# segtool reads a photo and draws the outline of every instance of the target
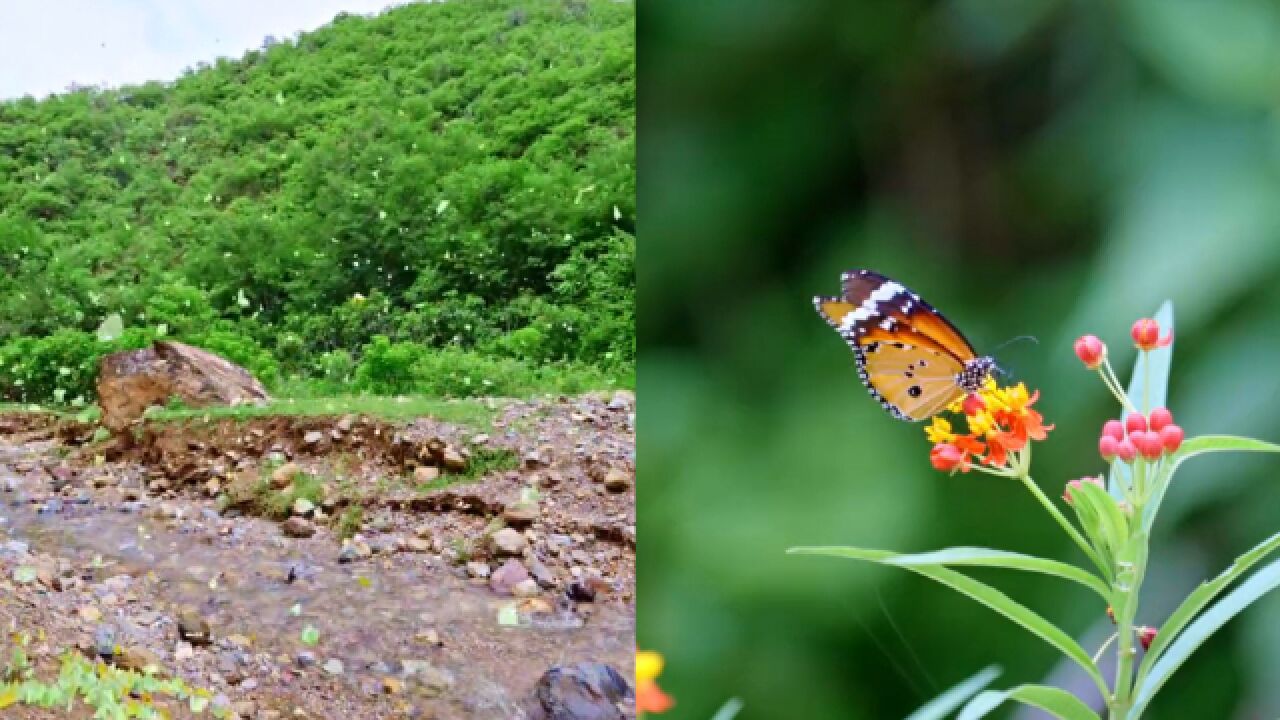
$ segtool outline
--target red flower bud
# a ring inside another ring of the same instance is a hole
[[[1131,435],[1135,433],[1146,431],[1148,428],[1147,419],[1139,413],[1131,413],[1125,419],[1125,426],[1127,430]]]
[[[1075,353],[1088,369],[1095,369],[1099,367],[1106,355],[1106,346],[1100,339],[1093,335],[1085,335],[1076,340],[1074,347]]]
[[[1171,332],[1163,338],[1159,337],[1160,327],[1154,319],[1144,318],[1135,322],[1131,330],[1131,335],[1136,345],[1140,350],[1149,351],[1159,347],[1165,347],[1173,341]]]
[[[930,452],[930,462],[935,469],[945,472],[953,472],[964,467],[966,454],[953,444],[947,443],[937,443]]]
[[[1125,429],[1123,424],[1118,420],[1109,420],[1104,425],[1102,432],[1103,435],[1111,438],[1118,442],[1125,438]]]
[[[1127,438],[1118,443],[1116,455],[1122,460],[1127,463],[1131,463],[1136,457],[1137,451],[1131,439]]]
[[[1184,433],[1180,426],[1173,424],[1169,424],[1160,429],[1159,435],[1162,445],[1166,452],[1172,453],[1178,450],[1184,439]]]
[[[1067,505],[1073,505],[1074,503],[1072,495],[1072,491],[1078,489],[1081,484],[1079,480],[1072,480],[1067,483],[1063,493],[1063,498]]]
[[[962,406],[964,414],[968,416],[974,416],[986,409],[985,401],[976,393],[970,393],[965,399]]]
[[[1112,607],[1109,604],[1106,609],[1106,613],[1108,617],[1113,624],[1116,622],[1114,612]]]
[[[1157,636],[1157,629],[1149,626],[1141,626],[1136,629],[1139,641],[1144,651],[1148,650],[1151,644]]]
[[[1164,427],[1173,423],[1173,417],[1169,410],[1164,407],[1153,409],[1149,417],[1150,430],[1158,432]]]
[[[1165,450],[1160,436],[1157,432],[1143,431],[1142,432],[1132,433],[1131,438],[1133,444],[1139,453],[1145,458],[1149,460],[1155,460],[1159,458]]]
[[[1108,462],[1112,462],[1119,453],[1119,441],[1108,435],[1103,435],[1099,440],[1099,451],[1102,458]]]

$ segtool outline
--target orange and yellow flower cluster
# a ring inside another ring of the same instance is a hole
[[[664,713],[674,705],[674,700],[660,689],[657,683],[657,678],[662,672],[664,659],[661,654],[651,651],[639,651],[636,655],[636,683],[635,692],[637,712],[642,715]]]
[[[959,400],[947,409],[953,413],[963,413],[968,432],[962,434],[955,431],[948,419],[936,415],[925,429],[927,437],[934,445],[930,455],[931,463],[936,469],[947,472],[967,472],[976,464],[1002,469],[1010,467],[1011,454],[1022,452],[1031,440],[1044,440],[1052,426],[1044,426],[1042,414],[1031,408],[1039,398],[1039,391],[1030,394],[1023,383],[1004,388],[998,387],[993,379],[989,379],[982,389]]]

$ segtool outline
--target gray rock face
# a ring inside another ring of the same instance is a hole
[[[546,720],[621,720],[625,717],[618,705],[629,700],[633,691],[619,672],[609,665],[592,662],[583,662],[573,665],[551,667],[540,679],[534,693],[538,708]]]

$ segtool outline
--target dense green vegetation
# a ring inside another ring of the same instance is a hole
[[[190,70],[174,82],[107,90],[86,88],[38,101],[26,98],[0,103],[0,400],[65,402],[91,400],[97,356],[165,336],[192,342],[244,364],[273,389],[300,379],[351,392],[513,395],[540,388],[572,390],[630,381],[634,359],[635,74],[633,4],[615,2],[470,0],[405,6],[372,18],[341,16],[320,30]],[[104,343],[94,332],[113,313],[123,317],[125,332]]]

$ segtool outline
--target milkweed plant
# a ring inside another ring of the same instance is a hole
[[[1005,690],[984,690],[999,672],[988,668],[919,709],[912,718],[942,718],[959,709],[960,720],[981,718],[1009,700],[1033,706],[1063,720],[1137,720],[1168,680],[1217,629],[1280,583],[1280,560],[1272,560],[1224,595],[1229,588],[1280,547],[1280,533],[1271,536],[1241,556],[1222,573],[1198,586],[1156,627],[1138,603],[1148,564],[1150,535],[1161,504],[1182,462],[1201,454],[1228,451],[1280,452],[1280,445],[1247,438],[1222,435],[1186,436],[1165,404],[1172,349],[1172,307],[1167,301],[1155,318],[1140,319],[1130,332],[1139,353],[1127,393],[1108,360],[1105,343],[1090,334],[1077,339],[1073,350],[1086,367],[1097,374],[1119,405],[1118,416],[1103,423],[1097,449],[1109,475],[1067,481],[1062,496],[1063,510],[1042,491],[1031,475],[1032,447],[1053,429],[1032,406],[1039,397],[1020,384],[1001,388],[993,381],[948,408],[956,421],[936,415],[925,431],[933,445],[929,460],[936,469],[951,473],[981,472],[1018,481],[1087,558],[1085,567],[1047,558],[988,548],[958,547],[911,555],[852,547],[796,547],[790,553],[843,557],[902,567],[943,584],[996,611],[1049,644],[1084,670],[1106,703],[1097,709],[1062,688],[1028,683]],[[1082,585],[1098,595],[1099,612],[1106,612],[1114,624],[1115,633],[1091,654],[1067,632],[1008,595],[951,568],[968,566],[994,567],[1044,574]],[[1098,663],[1106,652],[1115,653],[1114,676],[1106,677]]]

